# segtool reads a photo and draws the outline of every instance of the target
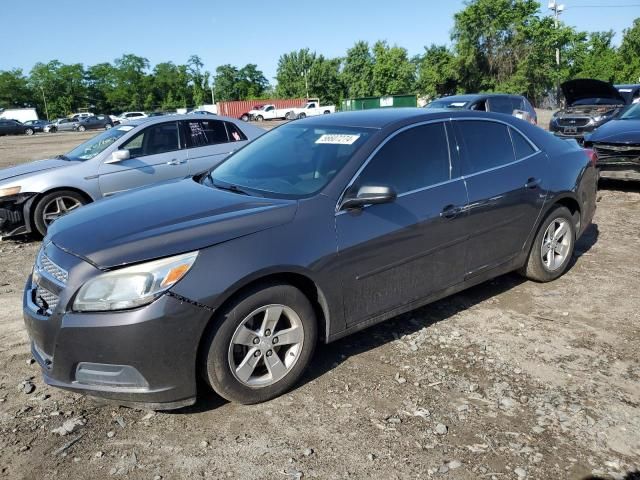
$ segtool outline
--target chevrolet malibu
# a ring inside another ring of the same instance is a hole
[[[591,159],[573,142],[563,141],[521,120],[501,114],[415,109],[390,109],[321,116],[286,124],[254,140],[208,173],[131,192],[89,205],[53,223],[44,241],[24,293],[24,316],[32,347],[47,384],[123,403],[157,409],[175,408],[195,403],[199,375],[223,398],[245,404],[261,402],[283,394],[301,378],[318,342],[329,342],[515,269],[534,281],[547,282],[558,278],[569,267],[575,243],[594,215],[597,174]]]
[[[231,118],[196,115],[134,120],[106,131],[86,141],[64,155],[0,170],[0,236],[9,237],[33,232],[44,236],[52,222],[71,211],[96,200],[128,190],[171,179],[182,178],[204,171],[220,163],[229,153],[265,131]],[[75,123],[88,129],[90,122],[109,122],[108,117],[98,115]]]

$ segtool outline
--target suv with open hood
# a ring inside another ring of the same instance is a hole
[[[594,79],[575,79],[562,84],[561,88],[566,102],[565,108],[555,113],[550,122],[549,130],[559,137],[572,138],[582,142],[584,135],[591,132],[603,124],[616,117],[629,102],[612,84]]]

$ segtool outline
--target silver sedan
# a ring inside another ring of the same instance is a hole
[[[231,118],[208,115],[178,115],[167,117],[145,118],[112,128],[88,140],[64,155],[0,170],[0,236],[7,237],[33,232],[44,236],[49,225],[59,217],[83,205],[120,192],[167,180],[182,178],[208,170],[249,141],[263,134],[264,130]]]

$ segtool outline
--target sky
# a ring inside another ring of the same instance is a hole
[[[35,63],[57,59],[64,63],[81,63],[88,65],[111,61],[125,53],[131,53],[148,58],[152,66],[165,60],[184,64],[192,53],[202,57],[206,70],[214,71],[217,66],[228,63],[240,67],[248,63],[256,63],[273,84],[280,54],[307,47],[327,57],[341,56],[358,40],[375,41],[381,39],[406,48],[411,56],[422,53],[426,44],[449,44],[454,14],[464,8],[464,0],[324,0],[314,3],[304,0],[245,0],[240,2],[213,0],[146,0],[99,2],[81,2],[77,0],[33,1],[6,1],[0,12],[0,71],[21,68],[27,73]],[[619,42],[623,30],[630,27],[634,18],[640,17],[640,0],[559,0],[567,7],[561,18],[564,22],[584,31],[615,30]],[[543,0],[544,14],[548,13],[547,0]]]

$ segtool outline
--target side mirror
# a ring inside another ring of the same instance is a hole
[[[126,160],[130,159],[130,151],[127,149],[121,149],[113,152],[111,158],[106,161],[105,163],[109,164],[116,163]]]
[[[397,195],[393,188],[386,186],[361,186],[355,195],[351,195],[347,193],[342,202],[340,208],[341,210],[350,209],[358,209],[368,205],[390,203],[396,199]]]

